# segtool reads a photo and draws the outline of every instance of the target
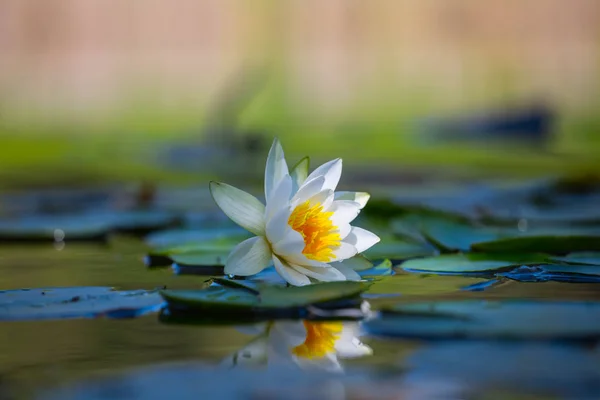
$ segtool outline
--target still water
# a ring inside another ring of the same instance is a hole
[[[267,381],[275,390],[263,396],[255,384],[261,380],[230,370],[215,373],[213,369],[252,340],[253,336],[234,326],[196,326],[164,324],[153,314],[132,320],[84,319],[27,322],[0,322],[0,399],[42,397],[59,398],[144,398],[157,396],[161,388],[169,387],[174,398],[193,398],[202,394],[235,398],[305,398],[304,394],[313,398],[405,398],[416,399],[441,398],[547,398],[551,395],[560,395],[564,398],[592,398],[600,375],[600,352],[592,346],[566,348],[537,343],[427,343],[414,340],[393,340],[364,336],[360,339],[373,350],[371,355],[345,360],[342,365],[349,375],[338,383],[345,390],[313,392],[324,382],[303,385],[297,373],[286,375],[280,370]],[[111,286],[119,289],[186,288],[202,288],[207,277],[199,276],[175,276],[170,269],[148,270],[142,261],[147,249],[140,239],[117,235],[108,244],[24,245],[5,245],[0,248],[0,288],[5,289],[66,286]],[[427,279],[411,281],[409,291],[396,299],[405,303],[418,300],[476,298],[483,299],[525,299],[600,300],[600,291],[595,284],[543,283],[509,283],[484,292],[467,292],[454,289],[475,282],[473,278],[449,277],[443,282],[451,282],[447,288]],[[253,382],[244,393],[222,393],[214,388],[239,385],[248,381]],[[80,382],[89,384],[66,394],[54,391]],[[96,381],[117,376],[118,388],[129,387],[125,392],[115,391],[115,381]],[[139,376],[148,379],[140,384]],[[204,392],[209,384],[213,391]],[[98,388],[111,388],[105,393]]]

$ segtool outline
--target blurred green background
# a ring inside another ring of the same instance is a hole
[[[319,160],[343,156],[347,165],[400,172],[413,168],[432,167],[523,176],[593,171],[598,167],[600,117],[597,112],[600,101],[600,4],[594,0],[542,0],[490,2],[471,0],[435,1],[272,1],[192,0],[125,2],[114,0],[3,0],[0,5],[0,181],[3,187],[95,184],[99,182],[142,180],[191,184],[222,174],[222,165],[260,175],[260,162],[238,162],[241,153],[263,159],[271,136],[279,136],[292,159],[308,154]],[[521,140],[441,140],[421,127],[424,118],[481,115],[500,111],[516,113],[531,106],[542,105],[553,113],[548,136],[526,144]]]

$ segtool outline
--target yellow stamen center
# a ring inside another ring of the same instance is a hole
[[[292,349],[292,353],[298,357],[307,358],[321,358],[335,351],[335,344],[341,335],[342,329],[343,327],[342,322],[317,322],[303,321],[307,332],[306,338],[304,343]]]
[[[311,205],[308,200],[295,208],[289,218],[288,223],[292,228],[303,236],[305,246],[302,252],[307,258],[318,261],[325,262],[329,262],[334,256],[333,251],[340,245],[341,239],[338,229],[331,220],[332,212],[323,212],[323,206],[319,203]]]

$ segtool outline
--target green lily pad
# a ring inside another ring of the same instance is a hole
[[[436,219],[430,219],[423,221],[420,227],[421,232],[426,239],[442,251],[468,251],[473,243],[489,241],[497,239],[501,233],[497,229],[482,227],[477,227],[466,224],[448,220]]]
[[[238,244],[244,239],[237,237],[228,237],[209,240],[197,243],[190,243],[181,245],[162,248],[149,252],[145,260],[148,267],[158,267],[169,266],[174,263],[186,266],[214,266],[222,267],[229,254],[237,244]]]
[[[553,257],[552,260],[556,262],[562,262],[566,263],[571,264],[591,265],[600,266],[600,252],[574,252],[576,253],[571,253],[563,257]]]
[[[480,273],[500,270],[523,265],[536,265],[543,264],[548,262],[548,257],[541,254],[507,254],[503,253],[497,254],[469,253],[467,254],[452,254],[433,257],[409,260],[401,264],[402,269],[412,272],[423,272],[440,274],[453,273]]]
[[[385,310],[379,318],[367,322],[366,329],[374,335],[428,339],[522,339],[533,340],[572,339],[570,340],[600,338],[600,302],[560,302],[508,301],[494,302],[469,300],[465,301],[438,302],[397,305]]]
[[[235,287],[227,286],[214,286],[201,290],[165,290],[160,292],[171,308],[176,311],[188,311],[192,312],[203,311],[208,313],[223,312],[241,312],[249,315],[258,313],[284,311],[296,311],[310,305],[356,297],[368,288],[369,284],[362,282],[347,282],[335,282],[321,283],[299,287],[285,287],[270,285],[261,285],[256,288],[246,288],[242,283]]]
[[[435,296],[453,293],[460,291],[466,287],[484,283],[489,280],[476,277],[454,276],[440,276],[434,275],[406,273],[401,271],[394,275],[390,276],[376,277],[373,284],[362,296],[370,301],[375,300],[385,303],[385,299],[393,299],[399,296],[403,298],[414,297]]]
[[[122,233],[139,234],[146,234],[153,231],[173,227],[181,223],[181,218],[179,214],[163,210],[149,210],[106,211],[86,214],[87,217],[97,219],[101,221],[105,221],[109,223],[113,231]]]
[[[106,241],[109,232],[111,228],[110,221],[105,221],[78,215],[76,216],[62,217],[37,216],[11,220],[0,221],[0,243],[5,242],[43,242],[47,241],[51,242],[58,241],[88,241],[92,242],[101,241]]]
[[[207,266],[214,267],[223,267],[228,256],[229,252],[202,252],[198,253],[188,253],[174,254],[169,257],[176,263],[179,265],[203,267]]]
[[[150,247],[164,251],[174,248],[178,248],[189,245],[194,246],[202,243],[220,240],[229,240],[238,243],[250,237],[252,235],[240,227],[227,227],[227,228],[193,229],[176,229],[157,232],[151,234],[145,237],[145,241]]]
[[[368,277],[381,276],[388,276],[394,274],[393,268],[393,264],[390,259],[386,259],[382,261],[377,265],[376,265],[371,268],[365,270],[357,271],[360,276],[364,278]]]
[[[363,253],[366,257],[372,260],[384,259],[399,260],[432,255],[436,252],[435,248],[426,243],[414,243],[383,236],[380,242]]]
[[[535,234],[517,237],[510,237],[493,240],[478,242],[471,245],[472,251],[491,252],[542,252],[552,254],[562,254],[571,252],[591,250],[594,251],[600,250],[600,234],[591,232],[587,234],[580,234],[576,233],[570,234],[543,234],[535,235]]]
[[[0,320],[32,320],[55,319],[90,318],[104,317],[113,318],[130,318],[147,314],[153,312],[158,312],[164,303],[157,291],[136,290],[132,291],[116,291],[109,287],[66,287],[62,288],[46,288],[24,289],[0,291]]]

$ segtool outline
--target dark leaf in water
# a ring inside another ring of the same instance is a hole
[[[380,242],[363,253],[364,256],[372,260],[384,259],[397,260],[403,260],[416,257],[427,256],[435,254],[436,250],[433,247],[426,243],[413,243],[383,236]]]
[[[189,245],[193,247],[203,243],[218,240],[231,240],[238,243],[250,237],[252,235],[240,227],[228,227],[224,228],[197,229],[193,230],[181,229],[170,230],[153,233],[145,237],[146,243],[151,247],[158,249],[167,249],[176,248]]]
[[[556,262],[562,262],[570,264],[593,265],[600,266],[600,252],[574,252],[576,253],[571,253],[563,257],[553,257],[552,260]]]
[[[378,264],[369,269],[357,271],[361,277],[366,278],[376,276],[388,276],[394,274],[392,262],[388,259],[385,259]]]
[[[441,274],[484,273],[505,269],[521,265],[536,265],[548,262],[548,256],[541,254],[525,254],[503,253],[490,254],[480,253],[469,253],[465,254],[459,254],[441,255],[436,257],[424,258],[409,260],[401,264],[402,269],[412,272],[421,272]]]
[[[551,233],[545,234],[535,234],[517,237],[507,237],[494,240],[476,242],[471,245],[472,250],[484,252],[540,252],[552,254],[563,254],[571,252],[591,250],[592,251],[600,250],[600,233],[596,232],[582,233],[574,233],[555,234]]]
[[[468,251],[473,243],[497,239],[500,234],[499,229],[473,226],[465,223],[443,219],[427,219],[422,221],[419,227],[421,232],[425,238],[442,251]]]
[[[88,318],[106,317],[111,318],[131,318],[158,311],[163,306],[164,302],[157,291],[136,290],[130,291],[116,291],[109,287],[66,287],[58,288],[23,289],[0,291],[0,320],[30,320],[53,319]]]
[[[337,282],[321,283],[299,287],[287,287],[267,285],[248,286],[242,283],[226,282],[227,286],[214,285],[202,290],[166,290],[161,292],[173,312],[180,313],[190,312],[196,314],[201,318],[218,313],[223,313],[227,314],[238,313],[247,317],[258,314],[268,314],[274,316],[294,317],[307,316],[301,312],[307,306],[326,303],[356,297],[368,288],[369,284],[362,282],[347,282]]]
[[[184,266],[197,267],[203,267],[207,266],[214,267],[223,267],[228,256],[230,252],[202,252],[198,253],[188,253],[174,254],[170,255],[170,257],[174,263]]]
[[[399,296],[404,298],[409,296],[420,297],[441,295],[460,291],[464,287],[476,284],[481,284],[489,280],[475,277],[453,276],[442,276],[399,272],[391,276],[375,277],[374,282],[367,292],[363,294],[363,297],[370,300],[381,299],[387,299]]]
[[[178,225],[182,218],[176,213],[160,210],[128,210],[126,211],[107,211],[95,213],[87,213],[86,217],[98,219],[100,221],[104,221],[110,225],[112,231],[124,233],[141,234],[164,229]]]
[[[105,241],[111,228],[110,222],[79,215],[72,216],[43,216],[29,217],[12,220],[0,221],[0,243],[5,242],[35,242],[88,241],[92,242],[99,241]]]
[[[600,339],[600,302],[488,301],[469,300],[465,301],[437,302],[396,305],[383,312],[379,318],[367,322],[367,330],[374,335],[430,339],[532,339],[547,340],[562,339],[569,340]]]

